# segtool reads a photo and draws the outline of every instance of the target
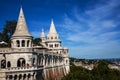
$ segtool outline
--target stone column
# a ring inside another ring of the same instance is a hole
[[[45,65],[45,56],[43,54],[43,65]]]
[[[20,44],[20,47],[22,47],[22,40],[19,40]]]
[[[29,47],[33,46],[32,45],[31,39],[29,42]]]
[[[27,47],[27,40],[25,40],[25,47]]]

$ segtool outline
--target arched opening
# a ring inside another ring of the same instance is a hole
[[[1,61],[1,68],[6,68],[6,60],[4,59],[2,60]]]
[[[29,45],[30,41],[28,39],[27,43],[27,47],[29,47]]]
[[[21,80],[22,79],[22,75],[20,74],[19,76],[19,80]]]
[[[25,40],[22,40],[22,47],[25,47]]]
[[[23,80],[26,80],[26,74],[23,75]]]
[[[14,80],[17,80],[17,75],[15,75],[14,78]]]
[[[25,65],[25,59],[23,59],[22,62],[22,67],[26,66]]]
[[[19,58],[17,62],[17,67],[24,67],[26,63],[26,62],[24,58]]]
[[[12,80],[13,76],[11,75],[10,74],[9,79]]]
[[[8,68],[11,67],[11,64],[9,60],[7,63],[7,66]]]
[[[28,76],[28,80],[30,80],[31,75],[29,73]]]
[[[20,43],[18,39],[16,42],[18,48],[19,46],[20,48]]]

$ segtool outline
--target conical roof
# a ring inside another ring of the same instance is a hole
[[[18,20],[17,26],[15,31],[13,35],[13,37],[16,36],[31,36],[28,30],[25,19],[24,14],[22,8],[23,7],[21,7]]]
[[[55,26],[53,20],[51,22],[50,31],[49,29],[49,34],[57,34],[57,32],[55,28]]]
[[[45,35],[44,30],[42,27],[41,38],[43,37],[44,39]]]

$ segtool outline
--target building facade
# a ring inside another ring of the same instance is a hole
[[[68,52],[68,48],[66,48],[62,47],[61,42],[61,41],[59,38],[59,36],[55,28],[55,26],[53,20],[51,22],[49,33],[47,37],[46,36],[43,28],[42,30],[40,38],[41,38],[41,46],[34,46],[32,42],[32,37],[27,28],[27,26],[22,8],[20,10],[18,21],[15,32],[14,33],[11,38],[11,48],[0,48],[0,80],[61,80],[63,76],[64,76],[69,73],[70,69],[69,68],[69,61]]]

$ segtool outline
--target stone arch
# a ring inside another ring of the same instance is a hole
[[[23,79],[22,78],[22,74],[19,75],[19,80]]]
[[[6,60],[4,59],[2,60],[1,61],[1,68],[6,68]]]
[[[24,67],[26,63],[26,62],[24,58],[19,58],[17,62],[17,67]]]
[[[25,40],[22,40],[22,47],[25,47]]]
[[[18,40],[16,41],[17,47],[20,47],[20,41]]]
[[[23,76],[23,80],[26,80],[26,76],[27,77],[25,73]]]
[[[8,60],[7,65],[8,68],[11,67],[11,62],[9,61]]]
[[[17,75],[15,75],[14,78],[14,80],[17,80]]]
[[[28,80],[30,80],[31,76],[32,75],[28,74]]]
[[[13,76],[11,75],[9,75],[9,79],[12,80],[13,78]]]

